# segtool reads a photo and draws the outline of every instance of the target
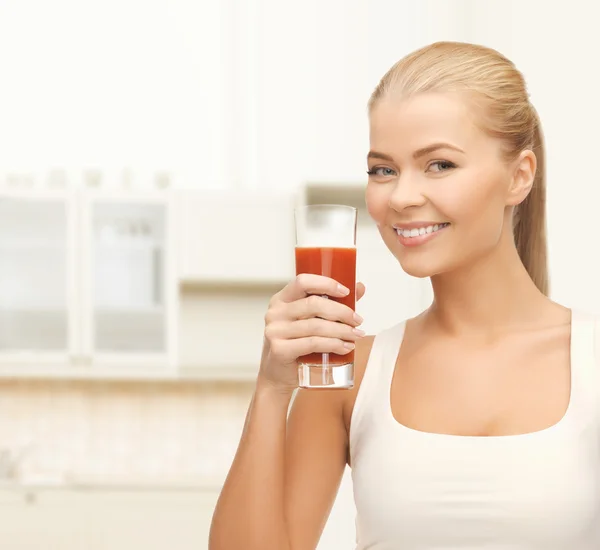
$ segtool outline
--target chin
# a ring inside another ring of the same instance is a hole
[[[439,258],[399,258],[399,262],[404,272],[413,277],[422,279],[432,277],[440,274],[449,271],[450,267],[445,262],[441,262]]]
[[[438,274],[439,272],[424,268],[403,268],[404,272],[412,277],[421,279],[428,278]]]

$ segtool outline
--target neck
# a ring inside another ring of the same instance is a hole
[[[489,334],[501,332],[509,328],[528,326],[540,320],[540,311],[544,311],[553,306],[552,302],[538,290],[520,260],[511,235],[503,235],[497,247],[491,252],[465,267],[431,277],[434,299],[431,307],[426,316],[445,332],[452,334]]]

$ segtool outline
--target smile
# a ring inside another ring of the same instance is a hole
[[[395,227],[396,234],[398,235],[398,239],[403,246],[410,247],[421,245],[436,237],[444,229],[451,224],[447,222],[439,224],[435,224],[418,227],[409,228]]]
[[[449,225],[448,221],[444,223],[426,226],[424,227],[408,229],[396,228],[395,229],[398,235],[407,238],[412,238],[436,232],[443,228]]]

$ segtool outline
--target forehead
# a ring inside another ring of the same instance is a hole
[[[475,145],[484,137],[488,137],[476,123],[477,119],[474,107],[467,99],[458,95],[427,93],[404,99],[390,97],[380,100],[373,108],[370,115],[370,133],[371,147],[377,150],[406,148],[417,149],[433,142],[443,142],[448,141],[464,149]]]

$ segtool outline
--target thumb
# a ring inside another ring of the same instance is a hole
[[[364,295],[366,291],[366,288],[364,284],[360,282],[358,282],[356,286],[356,299],[357,301],[361,299]]]

